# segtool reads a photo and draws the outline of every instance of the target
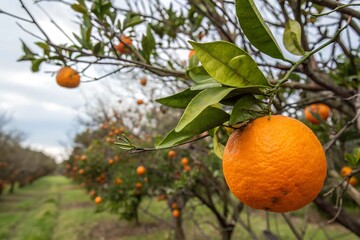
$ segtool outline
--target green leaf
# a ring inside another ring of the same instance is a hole
[[[237,101],[234,107],[230,117],[229,124],[233,125],[237,123],[249,120],[260,117],[264,115],[264,112],[260,106],[258,100],[252,95],[245,95]]]
[[[201,43],[190,42],[196,51],[197,56],[201,62],[204,68],[209,75],[222,84],[239,88],[258,87],[262,87],[262,88],[270,86],[267,80],[253,59],[244,51],[235,45],[231,43],[223,41],[216,41],[218,42]]]
[[[144,20],[138,15],[128,15],[126,19],[124,20],[123,25],[123,29],[121,30],[124,30],[128,28],[133,27],[144,22]]]
[[[32,66],[31,68],[32,72],[38,72],[39,70],[39,68],[42,62],[43,62],[47,59],[43,58],[39,58],[41,59],[36,59],[32,60]]]
[[[72,4],[71,7],[74,11],[84,14],[87,14],[87,8],[85,6],[78,4]]]
[[[299,55],[301,56],[305,54],[304,50],[301,45],[301,26],[297,21],[293,20],[290,19],[285,25],[285,32],[284,30],[283,40],[285,48],[291,53],[295,55]]]
[[[255,46],[259,50],[264,53],[274,58],[285,59],[274,37],[258,10],[253,0],[236,0],[236,11],[239,22],[244,33],[249,40],[251,44]]]
[[[186,108],[191,100],[200,92],[198,91],[192,91],[189,89],[187,89],[183,91],[167,97],[158,99],[156,101],[163,105],[174,108]]]
[[[208,88],[221,87],[222,85],[211,77],[205,70],[202,66],[201,67],[197,67],[193,68],[188,71],[188,74],[190,77],[195,83],[195,85],[190,88],[192,91],[197,90],[202,90]]]
[[[148,25],[147,30],[146,36],[143,36],[142,41],[142,46],[144,54],[144,58],[149,62],[150,56],[152,52],[155,48],[156,44],[155,40],[151,31],[151,29],[150,25]]]
[[[192,99],[186,108],[175,129],[175,131],[179,132],[180,131],[184,128],[191,122],[203,111],[208,107],[214,104],[215,104],[219,103],[222,99],[232,91],[236,88],[219,87],[221,88],[212,88],[203,90]]]
[[[229,119],[229,115],[221,109],[212,107],[208,107],[197,116],[193,121],[180,131],[176,133],[175,129],[168,133],[166,137],[155,147],[158,148],[165,148],[170,147],[176,144],[182,143],[188,140],[197,135],[221,125]]]
[[[225,148],[223,144],[220,141],[216,133],[219,128],[220,127],[218,127],[214,129],[213,140],[213,145],[214,153],[221,159],[223,158],[224,148]]]
[[[99,42],[95,44],[92,50],[94,55],[96,55],[101,52],[103,46],[102,42]]]
[[[43,42],[35,42],[36,45],[43,49],[45,55],[49,55],[50,51],[50,49],[49,45]]]

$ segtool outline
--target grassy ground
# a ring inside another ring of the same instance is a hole
[[[0,239],[9,240],[75,240],[79,239],[83,240],[102,239],[110,240],[121,239],[126,240],[157,239],[171,239],[172,233],[166,224],[171,222],[172,218],[165,202],[146,200],[142,203],[142,208],[149,212],[140,214],[141,227],[118,219],[118,216],[105,212],[95,213],[96,208],[84,191],[78,186],[73,184],[67,179],[61,176],[52,176],[43,178],[23,189],[17,189],[13,195],[6,194],[0,197]],[[184,228],[188,239],[221,239],[216,229],[217,225],[216,221],[208,210],[196,202],[191,202],[183,213],[184,221]],[[320,220],[318,224],[308,224],[305,239],[357,239],[356,237],[337,225],[322,225]],[[250,223],[254,232],[262,239],[266,239],[262,232],[267,228],[266,217],[262,211],[256,212],[246,209],[241,218],[243,222]],[[281,236],[281,239],[295,239],[289,227],[281,216],[276,214],[269,214],[271,231]],[[252,239],[239,223],[234,232],[233,239]],[[301,223],[301,218],[294,218],[294,224],[298,227]],[[154,217],[166,220],[160,223]]]

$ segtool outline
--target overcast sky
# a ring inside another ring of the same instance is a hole
[[[34,74],[30,70],[30,62],[17,62],[17,60],[22,54],[20,38],[30,44],[36,40],[17,26],[16,22],[20,23],[25,27],[33,30],[30,26],[25,23],[0,13],[0,113],[6,113],[12,117],[12,120],[8,127],[19,130],[25,133],[27,137],[24,142],[28,146],[44,151],[60,159],[64,157],[65,149],[59,142],[69,142],[69,135],[72,136],[78,127],[76,120],[78,113],[78,109],[84,106],[85,102],[84,96],[98,88],[101,83],[83,84],[77,89],[67,89],[59,87],[55,81],[55,77],[50,74],[43,73],[46,71],[57,71],[56,67],[41,68],[40,72]],[[64,29],[71,30],[70,19],[64,18],[64,13],[69,12],[68,7],[61,4],[47,3],[42,5],[46,10]],[[61,41],[64,37],[45,17],[38,8],[32,5],[32,0],[25,0],[24,2],[38,18],[40,25],[46,29],[52,39]],[[21,7],[18,1],[0,1],[0,9],[19,16],[27,17],[24,11]]]

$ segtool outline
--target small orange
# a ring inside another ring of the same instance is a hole
[[[77,172],[81,175],[85,173],[84,169],[81,169]]]
[[[136,170],[136,173],[140,176],[144,175],[146,172],[146,168],[142,165],[140,166],[138,166]]]
[[[340,174],[343,178],[344,177],[351,173],[352,172],[352,168],[347,166],[343,166],[345,167],[341,168]]]
[[[180,215],[180,211],[177,209],[176,209],[172,211],[172,215],[174,218],[178,218]]]
[[[80,76],[77,71],[73,69],[70,67],[64,66],[66,67],[63,67],[57,72],[56,79],[57,84],[63,87],[68,88],[75,88],[79,86],[80,82]]]
[[[356,186],[358,183],[358,181],[356,177],[354,176],[352,176],[349,180],[349,184],[353,186]]]
[[[120,38],[120,42],[116,47],[115,45],[115,49],[119,52],[123,54],[128,54],[130,51],[129,47],[132,46],[132,39],[128,37],[127,37],[124,35],[123,34]]]
[[[157,197],[157,201],[162,201],[166,199],[166,195],[164,194],[162,194]]]
[[[99,196],[94,199],[96,200],[94,200],[96,204],[100,204],[102,202],[102,198]]]
[[[109,159],[108,162],[109,165],[113,165],[114,161],[113,159]]]
[[[70,169],[71,167],[71,165],[70,164],[66,164],[66,169]]]
[[[306,107],[304,111],[305,115],[305,118],[310,122],[316,125],[320,123],[318,119],[314,116],[318,115],[321,116],[319,117],[325,121],[329,116],[331,112],[331,111],[330,107],[324,104],[320,103],[318,104],[312,104]]]
[[[78,167],[76,166],[74,166],[73,169],[74,172],[78,171]]]
[[[87,156],[83,154],[82,156],[81,154],[80,160],[85,161],[87,160]]]
[[[146,86],[147,84],[147,78],[146,77],[142,77],[140,80],[140,84],[143,86]]]
[[[141,182],[137,182],[135,185],[135,186],[137,189],[141,189],[142,187],[142,183]]]
[[[121,185],[123,182],[121,178],[116,178],[115,182],[117,185]]]
[[[230,136],[224,150],[223,161],[223,172],[227,183],[232,193],[241,201],[245,204],[253,208],[266,210],[276,212],[284,212],[293,211],[301,208],[308,204],[318,195],[322,188],[324,183],[327,171],[327,166],[325,154],[322,145],[313,132],[303,123],[293,118],[276,115],[270,116],[266,116],[256,119],[247,125],[242,129],[235,130]]]
[[[169,158],[174,158],[176,156],[176,152],[173,150],[169,150],[168,155]]]
[[[173,202],[171,206],[172,209],[177,209],[178,207],[176,202]]]
[[[145,102],[141,99],[138,99],[137,102],[138,105],[140,105],[144,103]]]
[[[190,60],[195,53],[196,53],[195,50],[190,50],[189,55],[188,59],[189,58]]]
[[[189,161],[187,157],[183,157],[181,160],[181,163],[183,166],[188,165]]]
[[[184,167],[184,171],[187,172],[188,172],[192,169],[191,168],[189,165],[185,165]]]

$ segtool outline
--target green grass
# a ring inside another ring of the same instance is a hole
[[[134,224],[120,220],[117,215],[106,212],[95,213],[95,206],[82,188],[61,176],[44,177],[23,189],[16,188],[13,195],[6,194],[0,197],[0,240],[49,240],[76,240],[83,239],[90,240],[111,238],[111,239],[134,240],[148,239],[152,240],[173,238],[173,233],[167,225],[172,223],[171,213],[165,201],[158,201],[146,198],[141,202],[141,208],[146,209],[148,213],[140,211],[141,226],[137,228]],[[213,214],[205,207],[197,201],[192,201],[187,204],[186,209],[182,212],[183,218],[183,224],[187,239],[220,239],[217,222]],[[305,239],[341,239],[346,240],[356,239],[356,237],[343,228],[336,224],[322,226],[314,223],[308,225]],[[267,228],[266,217],[263,211],[257,211],[246,208],[241,215],[241,222],[248,224],[247,212],[248,213],[252,229],[260,239],[266,239],[262,232]],[[296,239],[281,214],[269,214],[271,232],[277,235],[282,239]],[[233,239],[252,239],[249,233],[238,223],[233,234]],[[297,228],[302,227],[302,221],[306,208],[293,214],[292,220]],[[163,219],[164,223],[159,223],[153,216]],[[311,213],[314,209],[310,206],[307,210]]]

